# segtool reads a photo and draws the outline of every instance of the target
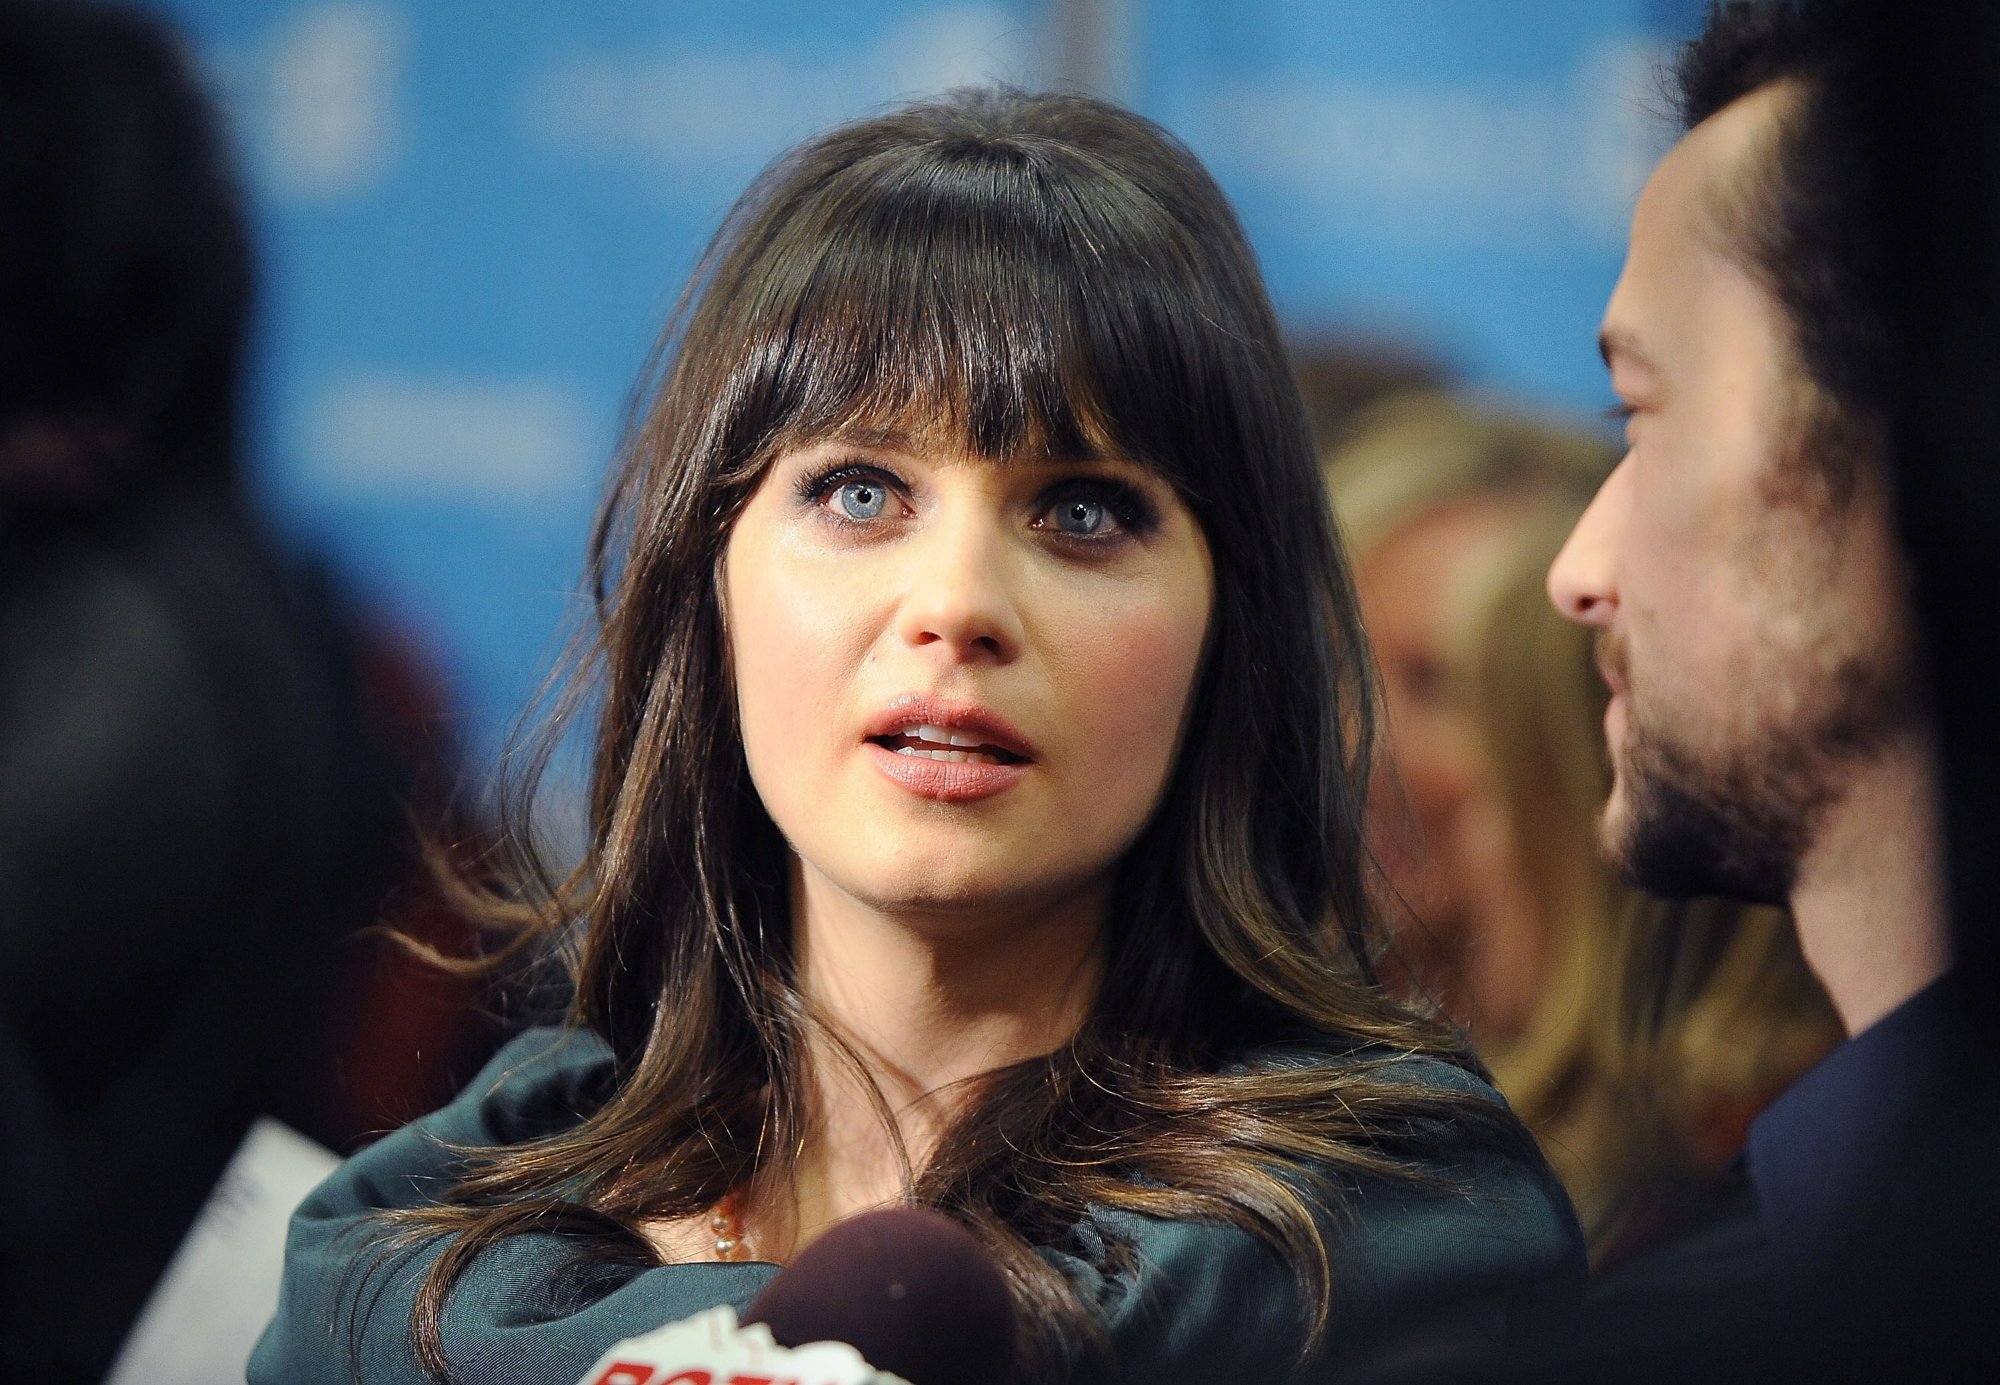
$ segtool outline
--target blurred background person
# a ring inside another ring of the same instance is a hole
[[[1386,891],[1405,916],[1390,959],[1410,986],[1430,994],[1472,1033],[1510,1101],[1540,1137],[1574,1197],[1600,1270],[1631,1260],[1742,1192],[1730,1168],[1753,1115],[1837,1040],[1837,1024],[1781,913],[1710,901],[1669,905],[1623,889],[1597,853],[1594,822],[1610,781],[1600,731],[1606,699],[1587,633],[1554,613],[1542,588],[1548,564],[1616,455],[1601,439],[1427,392],[1395,397],[1353,417],[1325,459],[1331,493],[1354,550],[1361,603],[1382,670],[1392,768],[1377,780],[1374,817]]]
[[[361,1012],[384,980],[368,954],[342,953],[339,941],[370,921],[399,866],[400,802],[414,787],[410,719],[425,697],[385,650],[365,646],[325,579],[281,556],[245,495],[241,422],[254,260],[237,189],[207,106],[180,55],[154,21],[90,4],[0,0],[0,1131],[0,1310],[10,1371],[66,1381],[97,1378],[253,1118],[270,1113],[327,1143],[349,1144],[383,1118],[366,1051],[341,1052],[328,1020],[339,990]]]
[[[1393,771],[1378,778],[1373,805],[1374,841],[1396,908],[1408,915],[1398,937],[1396,960],[1486,1047],[1518,1036],[1537,1003],[1546,971],[1547,939],[1518,873],[1494,868],[1494,857],[1505,854],[1504,802],[1497,767],[1483,742],[1471,652],[1493,581],[1535,526],[1538,508],[1581,506],[1610,461],[1608,448],[1597,440],[1471,410],[1438,393],[1410,393],[1354,415],[1324,465],[1340,522],[1352,545],[1365,622],[1379,663],[1392,745]]]

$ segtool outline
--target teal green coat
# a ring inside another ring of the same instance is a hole
[[[409,1348],[409,1311],[435,1246],[370,1273],[370,1212],[430,1204],[451,1185],[457,1161],[444,1144],[512,1144],[568,1128],[583,1118],[608,1079],[611,1053],[593,1034],[544,1028],[518,1037],[451,1105],[379,1141],[341,1166],[302,1203],[292,1219],[280,1305],[249,1363],[251,1385],[346,1385],[357,1377],[368,1385],[428,1385]],[[1582,1292],[1585,1260],[1569,1201],[1542,1162],[1500,1152],[1444,1149],[1431,1170],[1449,1182],[1439,1189],[1365,1180],[1351,1184],[1345,1214],[1321,1218],[1333,1254],[1337,1315],[1327,1348],[1305,1379],[1345,1380],[1365,1366],[1407,1362],[1466,1347],[1495,1347],[1562,1317]],[[1285,1378],[1299,1347],[1299,1296],[1289,1271],[1261,1241],[1232,1227],[1199,1222],[1170,1222],[1106,1209],[1042,1251],[1102,1313],[1121,1376],[1158,1385]],[[775,1265],[707,1263],[576,1271],[576,1256],[563,1236],[519,1235],[488,1250],[457,1285],[443,1317],[443,1340],[461,1385],[573,1385],[612,1343],[724,1303],[743,1309],[778,1271]],[[1498,1097],[1478,1079],[1445,1063],[1411,1058],[1398,1076]],[[1136,1253],[1137,1271],[1108,1279],[1091,1264],[1104,1237],[1123,1239]]]

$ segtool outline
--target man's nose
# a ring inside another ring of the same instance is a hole
[[[1548,594],[1559,613],[1584,625],[1608,626],[1619,604],[1615,576],[1630,505],[1628,463],[1621,462],[1608,477],[1579,520],[1552,564],[1547,579]]]
[[[1016,590],[1019,580],[1007,540],[991,523],[974,519],[936,522],[904,550],[910,567],[896,624],[900,637],[911,646],[934,648],[956,660],[1010,661],[1019,654],[1024,637]]]

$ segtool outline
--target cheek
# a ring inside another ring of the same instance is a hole
[[[814,742],[811,730],[825,727],[840,709],[838,695],[869,648],[863,603],[837,567],[828,568],[750,535],[732,546],[723,584],[730,647],[746,754],[761,794],[782,797],[791,767],[802,765]]]
[[[1638,480],[1620,561],[1620,598],[1628,610],[1635,658],[1650,657],[1652,677],[1696,674],[1734,645],[1746,608],[1745,576],[1755,588],[1757,563],[1744,564],[1741,506],[1698,457],[1689,455],[1653,469]]]
[[[1802,644],[1801,612],[1823,605],[1828,574],[1801,574],[1786,546],[1769,534],[1746,487],[1715,485],[1718,503],[1706,506],[1682,500],[1674,529],[1656,531],[1646,570],[1648,600],[1636,613],[1634,711],[1684,742],[1739,740],[1751,733],[1773,698],[1784,698]]]
[[[1393,765],[1420,816],[1433,819],[1445,817],[1480,788],[1483,771],[1477,727],[1459,712],[1437,709],[1408,721],[1391,723]]]
[[[1067,737],[1076,748],[1075,763],[1083,768],[1097,791],[1092,800],[1124,816],[1149,814],[1172,767],[1200,660],[1207,624],[1206,592],[1180,601],[1154,599],[1099,611],[1097,618],[1065,622],[1066,637],[1050,646],[1051,673],[1068,722]]]

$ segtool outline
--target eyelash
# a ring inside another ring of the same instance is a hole
[[[1043,517],[1055,505],[1072,500],[1083,500],[1100,505],[1118,522],[1120,533],[1097,538],[1070,534],[1054,526],[1038,524],[1045,531],[1063,539],[1081,543],[1103,543],[1122,537],[1144,537],[1158,528],[1159,517],[1153,506],[1141,492],[1124,482],[1104,477],[1077,477],[1056,483],[1038,497],[1036,514]]]
[[[1143,537],[1157,528],[1160,516],[1142,493],[1126,482],[1104,477],[1077,477],[1059,481],[1043,492],[1036,500],[1037,528],[1063,541],[1079,544],[1103,544],[1124,537]],[[873,481],[894,497],[901,494],[905,486],[893,474],[877,466],[837,460],[800,476],[795,485],[798,501],[807,506],[821,506],[839,487],[854,481]],[[1120,532],[1097,537],[1071,534],[1039,521],[1051,507],[1063,501],[1080,499],[1099,504],[1118,522]]]
[[[839,487],[852,481],[870,480],[882,485],[885,491],[895,495],[902,490],[901,484],[893,475],[876,467],[841,461],[801,474],[796,483],[796,492],[801,503],[808,505],[820,504]]]

